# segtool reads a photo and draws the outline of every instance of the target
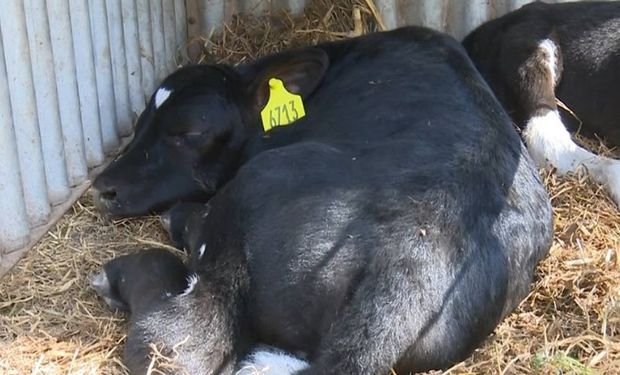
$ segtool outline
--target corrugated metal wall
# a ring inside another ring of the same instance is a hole
[[[525,4],[532,2],[531,0],[374,0],[374,3],[381,14],[387,29],[405,25],[421,25],[444,31],[460,40],[468,33],[485,21],[498,17]],[[546,0],[543,2],[552,3],[570,2],[576,0]]]
[[[116,153],[125,137],[132,134],[132,125],[136,115],[142,111],[156,84],[175,67],[174,57],[177,49],[188,35],[184,1],[155,0],[3,0],[0,18],[0,258],[27,244],[33,239],[56,217],[86,188],[90,172]]]
[[[229,21],[234,14],[260,14],[266,11],[270,11],[285,10],[294,15],[302,13],[305,7],[311,0],[185,0],[188,18],[188,31],[190,36],[199,35],[207,36],[221,27],[223,23]]]
[[[175,68],[174,57],[178,48],[190,35],[208,35],[219,28],[236,13],[260,14],[268,10],[285,9],[294,14],[300,13],[311,0],[3,0],[0,19],[0,273],[19,256],[10,253],[36,240],[88,186],[87,180],[105,160],[116,153],[124,139],[132,134],[132,123],[159,81]],[[381,13],[384,24],[389,28],[410,24],[423,25],[446,31],[459,38],[484,21],[499,16],[530,1],[523,0],[361,0],[366,4],[374,4]]]
[[[381,15],[385,26],[389,29],[406,25],[421,25],[447,32],[460,40],[470,31],[485,21],[500,16],[533,0],[359,0],[361,4],[373,4]],[[230,19],[235,13],[253,13],[257,14],[267,10],[285,9],[294,14],[301,13],[305,7],[312,0],[186,0],[188,17],[188,27],[190,35],[208,35]],[[543,0],[550,3],[577,1],[575,0]]]

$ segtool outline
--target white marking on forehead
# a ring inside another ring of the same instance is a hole
[[[552,81],[555,87],[557,76],[558,71],[557,62],[557,46],[551,39],[545,39],[539,43],[538,48],[544,52],[545,56],[545,63],[551,74]]]
[[[200,247],[198,251],[198,259],[200,260],[203,256],[206,249],[206,243],[203,243]]]
[[[155,95],[155,105],[156,109],[158,108],[168,99],[172,92],[172,90],[168,90],[168,89],[164,87],[160,87],[157,91]]]
[[[193,274],[188,277],[187,282],[188,280],[188,285],[181,295],[182,296],[186,296],[193,292],[194,289],[198,282],[199,278],[198,274]]]

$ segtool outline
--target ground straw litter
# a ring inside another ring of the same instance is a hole
[[[620,246],[620,214],[601,187],[582,176],[557,177],[551,171],[540,171],[552,198],[555,220],[555,239],[549,256],[538,267],[531,293],[514,314],[510,315],[469,359],[443,373],[452,374],[620,374],[620,271],[618,257]],[[0,374],[126,374],[120,361],[126,327],[124,314],[111,312],[89,287],[89,280],[110,258],[150,246],[170,247],[157,217],[109,222],[102,219],[94,208],[90,196],[84,195],[58,223],[0,282]],[[381,23],[371,1],[337,1],[319,0],[314,2],[304,16],[296,19],[283,12],[270,15],[270,22],[253,20],[246,17],[235,18],[222,34],[190,41],[188,51],[182,51],[179,62],[239,62],[285,48],[342,38],[380,29]],[[602,145],[590,143],[590,147],[604,153],[610,153]]]

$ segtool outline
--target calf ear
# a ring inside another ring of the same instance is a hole
[[[265,66],[258,73],[249,87],[249,93],[254,108],[258,113],[267,103],[270,95],[269,86],[269,80],[272,78],[280,79],[284,84],[285,88],[292,93],[300,95],[304,99],[311,95],[321,82],[329,65],[329,59],[326,53],[322,49],[316,48],[311,48],[301,51],[294,51],[269,58],[265,60]]]

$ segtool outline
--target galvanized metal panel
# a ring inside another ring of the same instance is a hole
[[[484,22],[502,15],[523,5],[532,2],[531,0],[373,0],[381,15],[384,23],[388,29],[406,25],[417,25],[429,27],[446,32],[460,40],[468,33]],[[555,1],[551,0],[545,2],[567,2],[575,0],[561,0]]]
[[[93,52],[95,64],[96,83],[100,117],[103,148],[104,152],[108,155],[114,152],[118,147],[120,143],[119,135],[116,126],[117,119],[114,90],[113,76],[107,20],[107,13],[105,4],[105,0],[89,0],[89,4],[91,25],[91,36],[93,40]]]
[[[142,75],[142,88],[145,98],[145,102],[148,101],[156,86],[156,79],[154,62],[150,7],[149,0],[137,0],[137,9],[139,36],[140,54],[140,59]],[[175,4],[180,2],[176,1]]]
[[[165,58],[164,65],[166,69],[166,72],[172,71],[175,67],[175,62],[174,58],[176,50],[176,32],[174,8],[174,2],[164,0],[162,3],[162,8],[164,32],[164,44]]]
[[[266,12],[284,9],[295,15],[302,13],[309,0],[186,0],[185,3],[189,26],[188,29],[189,36],[199,35],[208,36],[221,29],[226,22],[230,21],[232,16],[239,13],[246,14],[261,15]]]
[[[70,186],[76,186],[87,178],[87,165],[85,155],[81,117],[79,109],[79,101],[71,29],[69,7],[67,1],[57,0],[47,0],[48,19],[53,21],[49,28],[54,64],[54,69],[58,95],[59,113],[61,121],[65,153],[65,158]]]
[[[0,212],[6,213],[0,216],[0,262],[2,262],[2,255],[9,250],[26,244],[29,239],[29,224],[27,219],[26,210],[21,181],[15,136],[14,132],[9,93],[8,79],[5,67],[2,38],[0,36],[0,161]]]
[[[69,0],[71,25],[73,38],[77,81],[81,115],[84,146],[86,158],[89,168],[104,163],[104,156],[98,105],[94,62],[93,57],[93,45],[90,32],[91,27],[87,0]]]
[[[4,49],[5,66],[7,74],[13,120],[18,126],[14,127],[21,175],[23,181],[22,188],[25,200],[27,213],[30,224],[34,226],[42,224],[46,221],[50,213],[50,206],[47,194],[41,143],[38,127],[38,120],[31,65],[29,46],[23,2],[19,0],[5,1],[3,9],[0,13],[0,24],[4,46],[10,45],[12,47]]]
[[[201,21],[201,26],[200,30],[203,34],[208,36],[215,30],[220,29],[225,21],[225,17],[224,6],[226,2],[225,0],[198,0],[198,10],[202,16],[197,18]]]
[[[162,81],[165,77],[167,69],[166,66],[165,49],[163,16],[162,11],[162,4],[161,0],[150,0],[150,10],[152,33],[153,54],[154,60],[156,82],[158,83]]]
[[[176,32],[175,34],[176,44],[177,48],[184,45],[187,41],[187,29],[186,10],[185,1],[174,1],[175,28]]]
[[[58,110],[58,101],[51,42],[48,30],[49,30],[45,0],[27,0],[26,5],[29,10],[26,15],[32,65],[32,72],[35,89],[38,118],[45,120],[46,126],[39,127],[48,193],[48,197],[52,205],[57,205],[68,198],[70,191],[64,154],[64,147],[60,117]]]
[[[136,9],[136,4],[134,0],[121,0],[122,12],[122,16],[125,50],[127,65],[130,106],[133,118],[136,118],[142,111],[145,105],[145,101],[142,86],[142,77],[140,55],[140,47],[138,33],[138,19]]]
[[[161,36],[158,50],[162,79],[174,66],[174,56],[179,44],[186,39],[185,4],[170,0],[151,1],[144,0],[4,0],[0,20],[0,161],[0,212],[11,214],[0,216],[0,271],[5,271],[24,251],[13,251],[39,238],[88,186],[88,173],[103,163],[106,154],[113,155],[129,138],[120,140],[120,136],[130,136],[133,131],[133,119],[142,111],[156,84],[153,57],[153,33]],[[161,20],[152,28],[152,15]]]
[[[121,0],[106,0],[106,7],[107,13],[111,55],[113,76],[117,122],[117,130],[121,136],[127,136],[131,134],[132,130],[132,121],[129,97],[129,86],[127,72],[127,63],[125,53],[125,46],[123,32],[121,4]]]

